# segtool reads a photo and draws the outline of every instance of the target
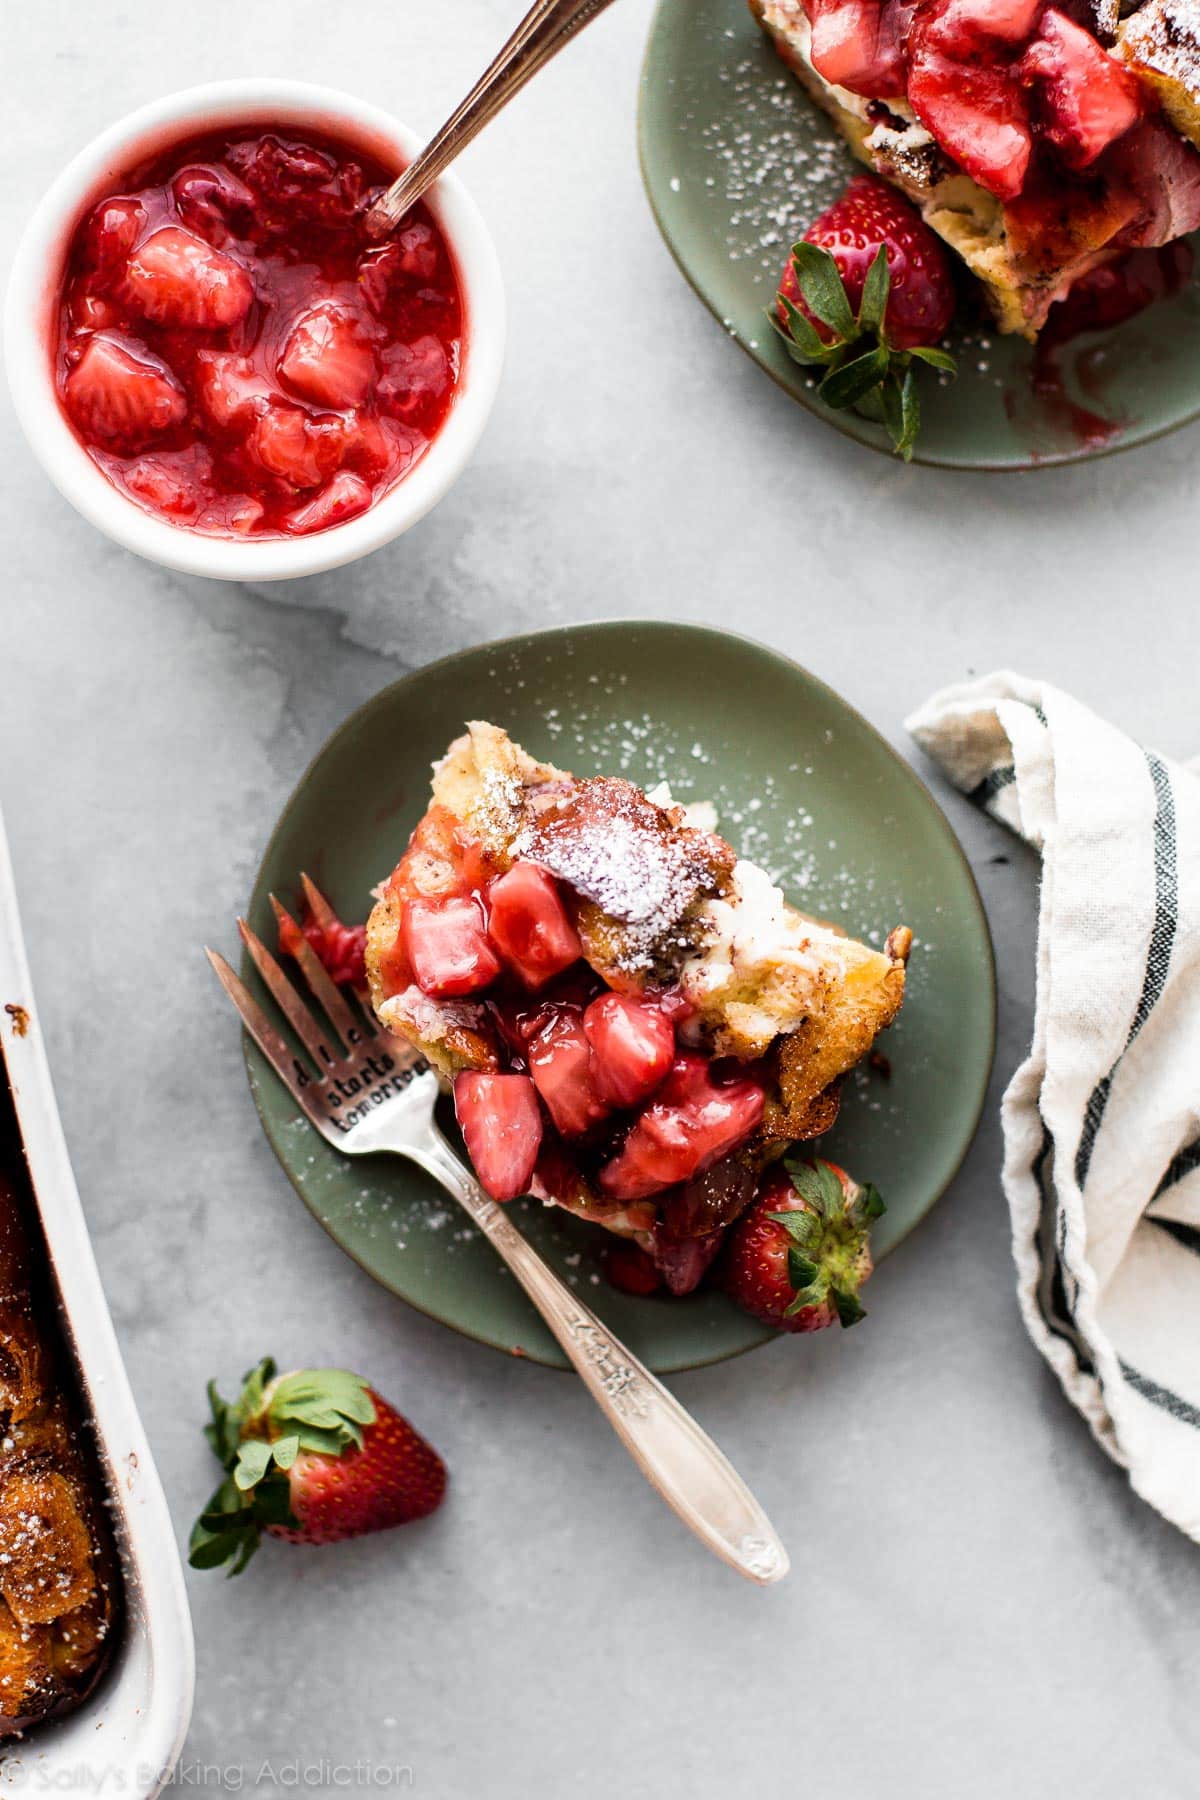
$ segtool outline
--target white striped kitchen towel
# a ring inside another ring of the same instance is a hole
[[[1200,1541],[1200,772],[1143,749],[1065,693],[1047,684],[1001,672],[938,692],[906,723],[913,737],[957,785],[1040,852],[1043,861],[1033,1044],[1003,1097],[1004,1187],[1010,1206],[1020,1305],[1030,1334],[1108,1454],[1126,1467],[1135,1490],[1182,1530]]]

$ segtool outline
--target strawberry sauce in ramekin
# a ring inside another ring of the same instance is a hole
[[[90,458],[128,499],[172,525],[219,537],[296,537],[322,531],[364,512],[414,468],[444,424],[458,383],[464,307],[454,260],[433,216],[419,205],[381,246],[370,242],[362,225],[367,208],[395,174],[351,143],[295,127],[258,125],[176,140],[110,183],[70,237],[54,324],[55,382],[64,415]]]

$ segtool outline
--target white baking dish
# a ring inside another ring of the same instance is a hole
[[[0,1078],[7,1073],[62,1311],[67,1348],[75,1354],[79,1384],[95,1425],[99,1456],[109,1487],[125,1590],[125,1612],[110,1665],[93,1695],[76,1711],[0,1748],[0,1794],[7,1788],[121,1794],[131,1800],[157,1795],[179,1754],[190,1716],[194,1676],[192,1633],[180,1561],[164,1496],[134,1403],[98,1274],[56,1106],[22,942],[12,871],[0,814]]]

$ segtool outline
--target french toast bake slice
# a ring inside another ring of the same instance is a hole
[[[543,1101],[550,1089],[540,1078],[532,1033],[571,1034],[589,1056],[576,1025],[591,1001],[605,991],[665,1011],[690,1081],[700,1065],[751,1070],[760,1099],[752,1130],[723,1161],[737,1164],[717,1211],[728,1214],[733,1192],[748,1201],[756,1172],[791,1144],[826,1131],[838,1115],[838,1080],[861,1059],[901,1007],[911,932],[898,926],[880,951],[797,913],[764,873],[667,799],[661,803],[618,776],[578,778],[533,758],[494,725],[473,721],[433,771],[433,800],[368,920],[366,958],[372,1004],[382,1024],[416,1046],[450,1083],[467,1073],[531,1068]],[[575,961],[534,989],[505,972],[485,974],[477,991],[439,994],[414,978],[411,911],[460,904],[464,894],[493,915],[498,878],[532,867],[551,885],[566,912]],[[583,1129],[547,1130],[530,1190],[625,1234],[650,1234],[660,1221],[661,1199],[608,1176],[631,1113],[617,1105],[585,1116]],[[672,1224],[712,1230],[714,1206],[675,1203]],[[557,1127],[565,1117],[552,1094],[550,1117]]]
[[[1155,0],[1122,22],[1112,0],[1065,0],[1065,11],[1024,0],[846,0],[749,0],[750,9],[787,65],[836,124],[858,158],[901,190],[980,282],[1000,331],[1036,338],[1051,309],[1080,278],[1130,249],[1158,247],[1200,227],[1200,155],[1180,132],[1196,141],[1200,68],[1181,48],[1181,18],[1195,43],[1190,0]],[[1079,58],[1078,89],[1070,98],[1083,113],[1083,123],[1048,112],[1052,83],[1045,71],[1066,55]],[[1086,115],[1098,85],[1110,79],[1127,84],[1108,104],[1108,122],[1097,125]],[[1074,127],[1097,133],[1090,142],[1071,138]],[[1011,42],[997,34],[1014,30],[1025,34]]]

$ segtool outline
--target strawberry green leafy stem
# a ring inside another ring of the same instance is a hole
[[[224,1401],[211,1381],[207,1389],[212,1416],[203,1433],[227,1473],[194,1526],[189,1544],[189,1563],[200,1570],[229,1564],[228,1574],[239,1574],[256,1550],[264,1527],[295,1528],[288,1474],[301,1451],[335,1458],[363,1446],[363,1427],[374,1423],[377,1411],[364,1380],[339,1368],[299,1371],[276,1380],[276,1365],[269,1357],[247,1373],[237,1402]]]
[[[788,1235],[788,1276],[796,1294],[786,1310],[789,1316],[830,1301],[843,1328],[851,1327],[867,1315],[857,1296],[871,1225],[887,1208],[873,1184],[860,1187],[848,1205],[839,1176],[829,1164],[818,1160],[811,1166],[786,1157],[784,1165],[795,1191],[808,1210],[791,1209],[766,1215],[785,1228]]]
[[[884,324],[891,282],[887,244],[881,244],[867,274],[857,317],[853,313],[840,272],[832,253],[804,239],[793,246],[790,259],[806,307],[834,335],[826,342],[809,318],[784,294],[777,295],[787,321],[786,329],[774,310],[768,312],[769,321],[797,363],[826,369],[818,389],[819,397],[835,410],[854,408],[884,423],[897,453],[910,461],[920,424],[920,410],[913,364],[915,359],[954,376],[957,366],[951,354],[927,345],[899,351],[888,344]]]

